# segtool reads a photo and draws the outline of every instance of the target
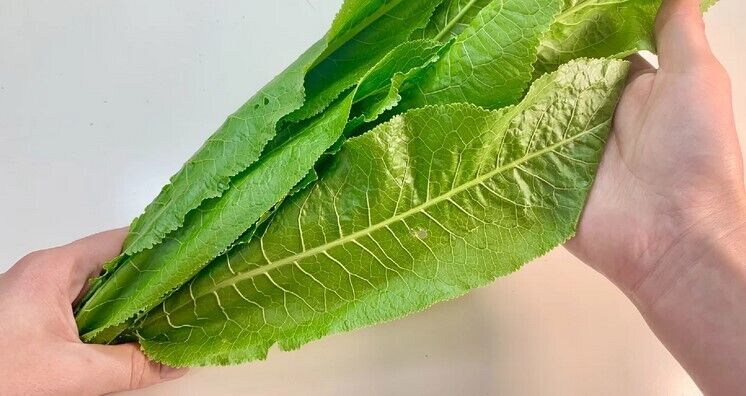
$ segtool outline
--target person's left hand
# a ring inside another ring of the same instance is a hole
[[[149,361],[135,344],[109,346],[84,344],[79,339],[71,305],[81,294],[89,278],[100,273],[102,264],[119,253],[127,231],[120,229],[96,234],[64,246],[32,253],[22,259],[7,272],[0,275],[0,373],[0,395],[52,394],[57,395],[95,395],[145,387],[182,376],[186,370],[172,368]]]

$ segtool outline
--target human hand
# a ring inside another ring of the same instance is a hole
[[[575,238],[566,244],[570,251],[614,282],[635,303],[650,327],[706,394],[746,395],[743,376],[746,371],[746,233],[746,203],[742,157],[735,128],[728,75],[711,52],[705,36],[698,0],[664,0],[657,22],[656,31],[660,68],[656,71],[639,57],[633,59],[633,71],[616,112],[612,134]]]
[[[655,285],[656,290],[647,290],[647,280],[665,270],[679,271],[675,268],[662,268],[665,262],[676,261],[694,253],[689,250],[696,237],[714,238],[713,233],[724,234],[743,225],[746,220],[746,204],[742,158],[735,127],[728,75],[712,53],[706,39],[698,0],[665,0],[658,17],[656,33],[660,67],[657,71],[639,56],[633,57],[631,75],[616,112],[613,129],[593,188],[575,238],[567,243],[569,250],[610,279],[631,297],[652,301],[664,290]]]
[[[127,232],[124,228],[90,236],[65,246],[36,252],[24,257],[7,272],[0,275],[0,349],[5,357],[0,360],[0,395],[32,395],[43,394],[66,395],[95,395],[145,387],[164,381],[181,377],[185,372],[149,361],[135,344],[115,345],[88,345],[80,342],[72,310],[73,301],[80,296],[89,278],[100,273],[102,264],[119,253]]]

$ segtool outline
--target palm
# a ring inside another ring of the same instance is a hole
[[[736,137],[726,131],[732,130],[732,120],[729,89],[718,64],[703,65],[685,72],[649,69],[636,58],[633,75],[616,111],[613,131],[576,237],[566,245],[574,253],[625,289],[634,288],[693,223],[708,215],[725,196],[734,193],[726,188],[742,184],[741,156]]]

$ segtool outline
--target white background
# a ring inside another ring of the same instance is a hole
[[[243,1],[166,1],[0,0],[0,271],[4,271],[26,252],[70,241],[93,232],[125,225],[152,199],[169,177],[227,116],[324,33],[341,1],[325,0]],[[631,304],[603,278],[585,267],[561,248],[516,274],[468,296],[406,319],[349,334],[333,336],[290,353],[272,351],[269,361],[225,368],[194,369],[186,378],[134,394],[185,395],[211,393],[223,395],[371,394],[546,394],[561,395],[594,394],[617,395],[697,394],[696,387],[645,326]],[[723,0],[707,17],[709,34],[716,53],[732,74],[739,131],[746,137],[746,6],[740,0]]]

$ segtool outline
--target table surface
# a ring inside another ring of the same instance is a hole
[[[4,271],[26,252],[63,243],[100,230],[126,225],[151,200],[175,170],[233,110],[325,32],[341,0],[289,0],[281,2],[207,1],[101,1],[1,0],[0,5],[0,166],[2,221],[0,232],[0,271]],[[272,351],[268,361],[231,367],[193,369],[184,379],[131,394],[152,395],[246,394],[251,395],[423,394],[681,395],[699,394],[693,382],[654,337],[632,305],[613,286],[560,248],[511,276],[461,298],[402,320],[320,340],[293,352]],[[746,135],[746,5],[736,0],[724,0],[707,15],[709,36],[715,51],[732,75],[738,126],[743,140]]]

